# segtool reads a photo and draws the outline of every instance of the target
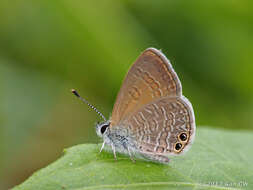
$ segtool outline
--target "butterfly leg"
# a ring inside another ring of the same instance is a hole
[[[129,156],[130,156],[130,159],[133,160],[131,161],[135,163],[135,161],[129,147],[127,147]]]
[[[113,152],[115,161],[116,160],[117,160],[116,154],[116,150],[114,145],[112,143],[111,145]]]
[[[105,143],[105,141],[104,141],[101,148],[99,153],[101,153],[104,147]]]
[[[143,156],[148,159],[153,161],[165,164],[168,164],[170,160],[168,157],[162,155],[158,155],[152,154],[142,153]]]

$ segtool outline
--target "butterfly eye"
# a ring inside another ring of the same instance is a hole
[[[187,134],[186,133],[182,133],[179,135],[179,139],[182,141],[186,141],[187,139]]]
[[[103,125],[100,130],[101,134],[105,134],[104,133],[106,130],[108,126],[109,128],[109,125]]]
[[[175,145],[175,149],[177,152],[182,148],[182,144],[180,143],[176,143]]]

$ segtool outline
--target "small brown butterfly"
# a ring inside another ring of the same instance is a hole
[[[138,156],[142,158],[161,163],[169,163],[168,156],[181,154],[190,148],[194,138],[196,129],[195,125],[194,112],[191,104],[182,94],[182,90],[181,83],[176,73],[173,69],[168,59],[158,50],[154,48],[148,48],[143,52],[129,70],[120,90],[117,97],[110,120],[107,120],[95,107],[91,105],[74,90],[71,91],[86,103],[98,113],[104,120],[104,122],[96,125],[96,131],[98,135],[103,138],[104,142],[101,148],[100,153],[103,149],[105,144],[110,145],[113,151],[116,160],[116,152],[127,153],[134,162],[133,156]]]

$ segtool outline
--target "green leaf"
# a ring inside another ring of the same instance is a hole
[[[195,142],[189,152],[181,156],[176,157],[172,157],[169,165],[165,165],[139,160],[134,164],[127,156],[118,155],[118,161],[114,160],[111,152],[103,152],[99,155],[99,149],[101,145],[85,144],[66,149],[64,152],[64,156],[59,159],[47,167],[37,172],[22,184],[14,188],[16,190],[30,190],[34,189],[39,190],[67,189],[74,190],[99,189],[195,189],[252,189],[253,177],[253,150],[248,148],[252,144],[253,138],[253,134],[250,132],[229,131],[206,128],[197,129],[197,134]]]

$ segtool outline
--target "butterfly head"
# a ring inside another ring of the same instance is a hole
[[[96,132],[99,137],[103,137],[105,133],[106,134],[108,130],[109,125],[110,127],[110,122],[108,121],[104,121],[106,122],[98,123],[96,125]]]

